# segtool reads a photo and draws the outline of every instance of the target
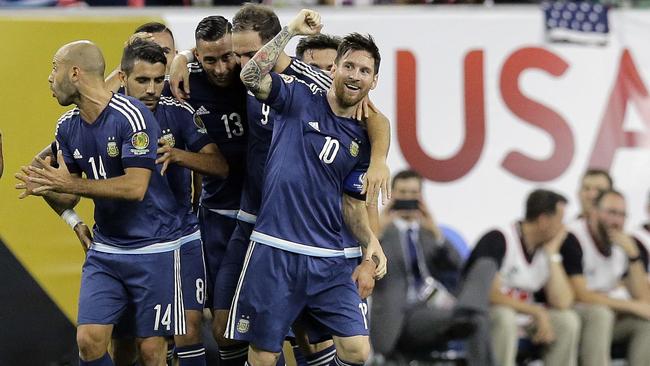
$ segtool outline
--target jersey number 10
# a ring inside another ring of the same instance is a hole
[[[332,138],[328,136],[322,149],[319,155],[319,159],[327,164],[331,164],[334,160],[339,150],[340,145],[338,140]]]

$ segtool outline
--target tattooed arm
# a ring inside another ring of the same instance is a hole
[[[318,34],[322,26],[320,19],[320,15],[316,12],[311,10],[303,9],[288,25],[284,27],[279,34],[261,48],[250,61],[246,63],[240,74],[241,79],[246,87],[260,100],[266,100],[270,93],[272,80],[269,74],[273,68],[278,58],[292,37],[296,35],[307,35]]]

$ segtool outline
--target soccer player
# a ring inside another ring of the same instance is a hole
[[[164,85],[166,60],[164,50],[156,44],[142,40],[136,40],[125,48],[121,66],[121,79],[127,94],[140,100],[153,112],[162,130],[156,163],[162,164],[161,173],[166,176],[177,200],[179,208],[185,215],[181,252],[181,266],[184,303],[186,314],[187,335],[175,336],[176,350],[181,366],[205,365],[205,351],[202,344],[201,335],[202,314],[206,289],[203,253],[197,217],[193,214],[191,204],[191,179],[190,170],[223,178],[228,175],[228,165],[215,144],[209,138],[200,118],[195,118],[192,107],[169,97],[161,96]]]
[[[61,105],[77,104],[76,108],[64,114],[59,120],[56,131],[56,140],[60,149],[58,153],[59,168],[51,167],[49,158],[39,160],[43,168],[29,167],[29,175],[20,175],[27,193],[38,195],[50,192],[92,198],[95,204],[94,240],[84,263],[79,303],[77,337],[80,353],[80,365],[100,366],[113,364],[107,352],[113,326],[130,303],[133,307],[136,321],[135,328],[142,364],[157,366],[165,362],[165,336],[184,333],[184,321],[179,266],[182,226],[185,214],[178,211],[176,201],[167,181],[155,169],[156,150],[155,143],[160,138],[160,127],[150,111],[139,100],[110,93],[104,82],[104,58],[97,46],[87,41],[77,41],[65,45],[58,50],[53,59],[53,69],[48,79],[54,96]]]
[[[369,348],[365,315],[368,307],[361,300],[351,277],[350,259],[361,255],[361,249],[344,242],[340,232],[344,218],[349,227],[362,244],[366,261],[383,255],[378,242],[370,229],[364,202],[349,195],[362,198],[352,182],[358,183],[360,174],[354,171],[367,167],[370,152],[368,138],[361,126],[351,118],[357,106],[375,84],[379,63],[379,54],[372,40],[359,35],[349,35],[347,46],[340,48],[333,88],[326,92],[292,77],[269,74],[290,38],[296,34],[315,34],[321,29],[320,16],[315,12],[304,10],[246,64],[241,75],[248,89],[282,115],[274,123],[274,135],[267,163],[262,204],[231,310],[227,330],[227,337],[250,342],[248,361],[254,365],[270,365],[275,363],[283,339],[293,321],[305,309],[333,335],[337,350],[336,362],[362,363],[367,359]],[[341,199],[345,178],[350,178],[346,187],[347,194]]]
[[[249,94],[247,102],[249,125],[249,134],[247,174],[238,216],[239,222],[231,238],[227,252],[217,277],[215,292],[220,294],[215,306],[214,334],[220,342],[220,351],[223,357],[236,364],[243,364],[247,346],[234,344],[232,340],[222,339],[237,281],[242,268],[245,253],[261,203],[262,189],[266,160],[271,141],[272,129],[276,119],[282,117],[275,111]],[[246,4],[233,16],[233,50],[243,66],[267,42],[280,32],[281,28],[279,20],[271,8],[255,4]],[[325,90],[329,89],[331,82],[330,77],[291,57],[282,52],[274,66],[274,71],[289,75]],[[369,129],[381,136],[385,136],[383,141],[379,138],[373,144],[373,151],[379,151],[378,156],[383,158],[374,161],[375,165],[384,163],[388,145],[388,120],[375,112],[368,121]],[[372,279],[373,269],[366,261],[353,275],[358,281],[363,298],[367,296],[375,285]],[[333,349],[328,350],[326,343],[311,347],[307,360],[315,360],[328,353],[333,357]],[[368,211],[377,211],[377,206],[370,206]],[[385,145],[385,151],[380,147]]]
[[[127,45],[137,39],[144,39],[152,41],[162,47],[164,53],[167,60],[165,80],[165,85],[163,89],[163,95],[167,96],[171,96],[171,92],[169,88],[168,77],[169,67],[176,53],[173,35],[170,29],[161,23],[155,22],[150,22],[137,27],[133,36],[127,41]],[[81,244],[85,252],[92,242],[91,232],[87,225],[82,221],[74,210],[66,210],[60,206],[48,196],[43,197],[53,210],[71,225]],[[119,68],[111,73],[105,80],[107,86],[111,91],[124,93]],[[49,155],[54,162],[56,158],[56,143],[50,145],[45,147],[38,155],[42,160]],[[40,166],[36,160],[33,160],[31,164],[35,166]]]
[[[212,310],[215,297],[213,293],[215,280],[230,238],[236,225],[244,177],[246,169],[246,157],[248,126],[246,114],[246,94],[244,86],[237,76],[240,69],[232,52],[231,25],[223,16],[210,16],[201,20],[195,30],[196,51],[195,55],[198,62],[189,64],[189,83],[192,93],[188,101],[195,110],[196,118],[204,124],[209,136],[217,145],[228,163],[229,173],[226,178],[204,176],[199,213],[200,225],[204,244],[207,273],[207,290],[206,307]]]
[[[141,25],[135,29],[134,33],[129,39],[126,44],[127,45],[137,39],[142,39],[154,42],[162,48],[167,60],[166,69],[166,81],[168,80],[169,69],[176,53],[175,44],[173,34],[167,26],[158,22],[150,22]],[[106,78],[106,82],[110,90],[117,92],[122,85],[119,72],[119,67]],[[168,96],[172,96],[169,86],[166,82],[163,91],[163,95]]]
[[[322,70],[327,73],[329,73],[333,67],[337,49],[341,42],[339,37],[322,34],[318,34],[312,36],[301,38],[296,47],[296,58],[313,67]]]

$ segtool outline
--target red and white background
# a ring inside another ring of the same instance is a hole
[[[543,12],[535,7],[511,8],[358,8],[322,11],[325,27],[323,32],[340,35],[355,31],[373,34],[383,54],[379,83],[371,98],[391,120],[393,133],[389,164],[394,172],[410,166],[426,177],[425,192],[426,200],[440,222],[454,227],[472,244],[480,234],[491,226],[522,216],[525,197],[534,188],[543,187],[559,191],[570,197],[569,218],[578,212],[577,191],[580,177],[588,166],[610,169],[617,186],[627,196],[630,228],[645,219],[645,208],[650,187],[650,44],[650,12],[634,10],[610,12],[610,39],[607,47],[549,43],[545,41]],[[179,48],[191,46],[194,25],[206,14],[175,14],[163,15],[176,34]],[[294,9],[279,12],[283,24],[293,16]],[[286,49],[292,55],[295,42]]]

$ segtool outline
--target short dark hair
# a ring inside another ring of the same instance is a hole
[[[134,33],[138,33],[142,32],[149,33],[157,33],[168,32],[174,41],[174,37],[172,32],[165,24],[158,22],[150,22],[141,25],[135,29]]]
[[[620,192],[616,190],[612,189],[601,191],[600,191],[598,195],[594,198],[594,207],[599,207],[600,204],[604,198],[608,195],[614,195],[619,197],[624,198],[624,195]]]
[[[344,37],[337,50],[337,55],[335,61],[337,65],[341,58],[349,52],[353,50],[358,51],[366,51],[371,54],[374,60],[374,70],[375,74],[378,74],[381,60],[379,50],[372,36],[368,35],[364,35],[355,32]]]
[[[124,49],[120,67],[122,71],[128,75],[132,72],[136,60],[140,60],[148,62],[152,64],[161,63],[166,66],[167,62],[163,49],[157,44],[153,42],[143,40],[138,38],[126,46]]]
[[[415,178],[419,180],[421,185],[422,177],[418,172],[408,169],[407,170],[403,170],[394,175],[393,179],[392,180],[391,188],[394,188],[397,181],[400,180],[404,180],[408,179]]]
[[[605,177],[607,180],[611,189],[613,186],[613,180],[611,176],[607,170],[596,168],[589,168],[585,173],[583,176],[583,180],[585,177],[592,176],[596,176],[600,175]]]
[[[525,217],[526,221],[532,221],[544,214],[555,214],[556,212],[558,203],[567,203],[568,201],[563,195],[549,190],[540,189],[536,189],[528,195],[526,202],[526,210]]]
[[[232,31],[232,25],[225,17],[216,15],[203,18],[198,24],[195,30],[195,39],[198,43],[199,40],[208,41],[216,41],[220,39]]]
[[[233,32],[253,31],[258,33],[263,44],[266,43],[272,39],[281,31],[282,27],[277,16],[270,7],[258,4],[247,3],[243,5],[233,18]]]
[[[301,38],[296,47],[296,57],[300,60],[302,60],[306,50],[319,50],[330,49],[337,50],[342,41],[340,37],[323,34],[317,34],[310,36]]]

